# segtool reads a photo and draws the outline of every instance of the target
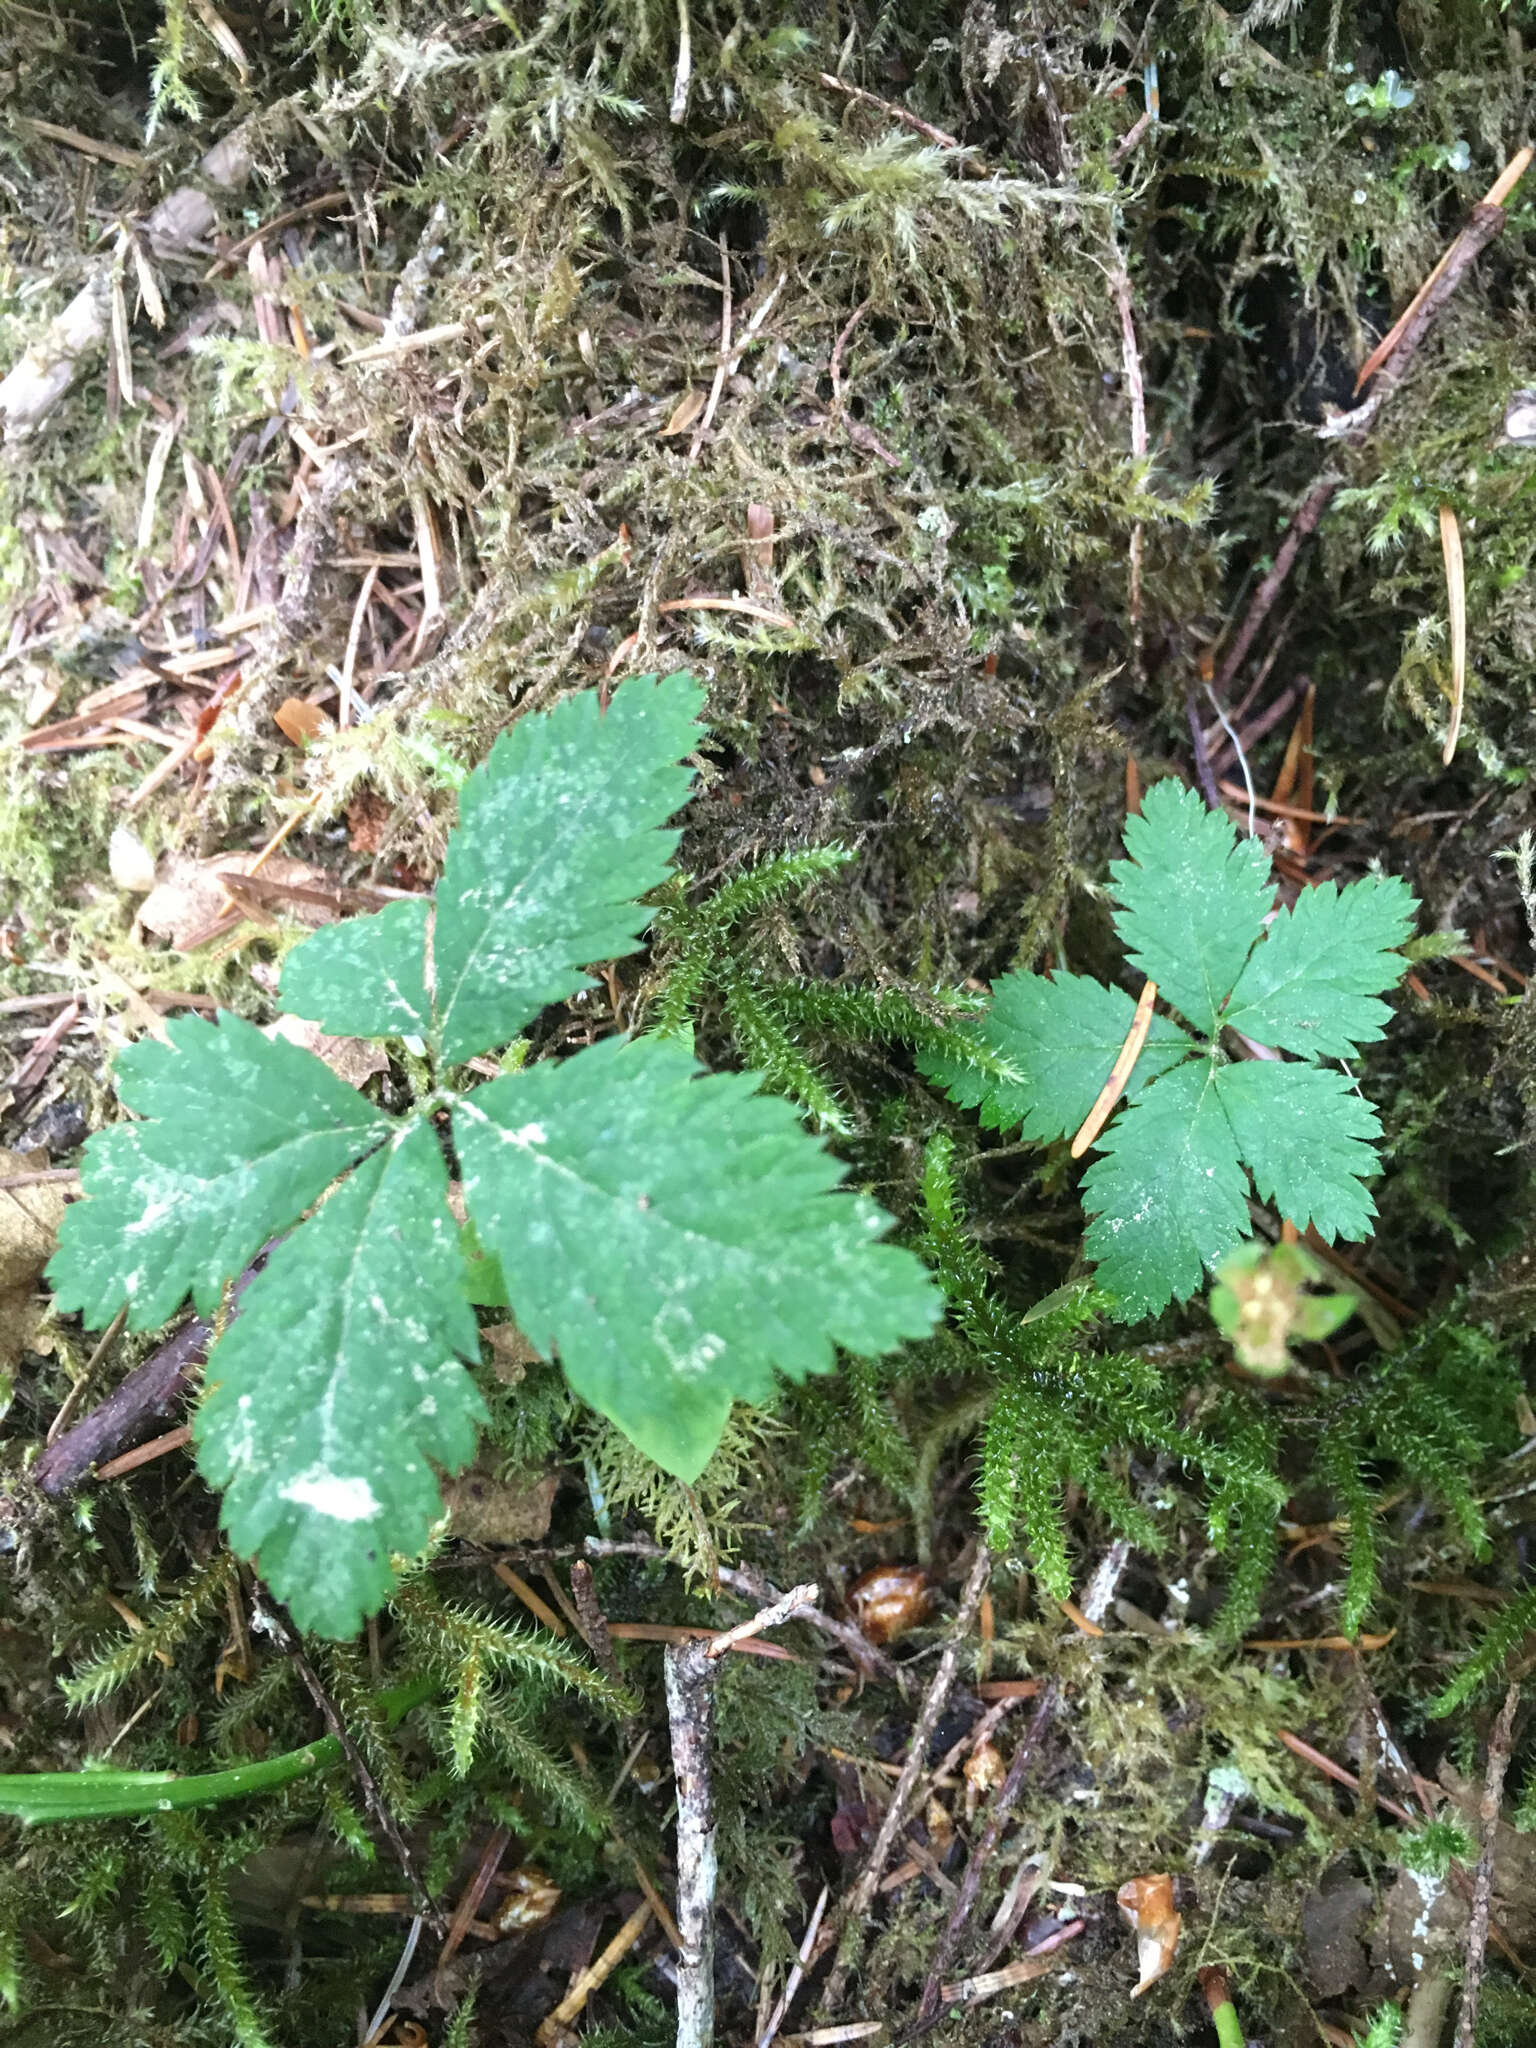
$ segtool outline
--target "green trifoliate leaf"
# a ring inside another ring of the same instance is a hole
[[[446,1060],[464,1060],[510,1039],[543,1008],[589,983],[580,967],[634,951],[650,913],[635,900],[664,880],[678,834],[661,829],[686,800],[692,776],[681,760],[699,743],[703,694],[691,676],[681,672],[661,678],[638,676],[622,684],[604,710],[593,690],[568,698],[547,715],[524,718],[498,740],[487,761],[464,785],[459,826],[451,838],[439,887],[433,947],[440,1050]]]
[[[845,1169],[802,1129],[790,1104],[758,1093],[752,1075],[704,1076],[675,1040],[605,1041],[564,1062],[547,1062],[474,1091],[453,1113],[467,1208],[483,1243],[499,1260],[518,1326],[545,1353],[557,1351],[571,1385],[662,1467],[688,1481],[696,1477],[716,1446],[733,1400],[763,1401],[772,1394],[775,1369],[794,1379],[832,1368],[836,1344],[868,1356],[929,1333],[941,1301],[915,1256],[878,1242],[891,1221],[872,1201],[835,1190]]]
[[[394,903],[376,913],[349,918],[314,932],[291,952],[283,966],[282,993],[285,1008],[315,1022],[328,1034],[364,1037],[427,1036],[431,1029],[431,1007],[424,980],[429,903],[421,899]]]
[[[1376,1207],[1361,1181],[1380,1170],[1372,1142],[1381,1135],[1375,1110],[1357,1094],[1349,1078],[1335,1070],[1300,1062],[1239,1061],[1216,1071],[1214,1090],[1229,1124],[1234,1144],[1251,1170],[1260,1196],[1302,1232],[1312,1223],[1329,1243],[1339,1236],[1355,1240],[1368,1235]]]
[[[1397,950],[1411,931],[1416,905],[1408,885],[1394,877],[1362,879],[1339,890],[1331,881],[1301,890],[1294,907],[1276,918],[1263,941],[1254,949],[1237,983],[1223,1021],[1265,1045],[1311,1057],[1352,1057],[1362,1044],[1381,1038],[1390,1013],[1379,992],[1396,984],[1408,964]]]
[[[199,1467],[211,1484],[226,1489],[222,1521],[234,1549],[252,1559],[301,1628],[338,1638],[352,1636],[392,1587],[391,1553],[419,1551],[442,1507],[432,1463],[455,1470],[472,1458],[484,1403],[461,1361],[479,1356],[476,1320],[461,1290],[463,1259],[447,1200],[447,1175],[435,1134],[425,1121],[402,1128],[340,1186],[314,1217],[281,1244],[246,1292],[242,1311],[208,1358],[207,1389],[195,1423]]]
[[[962,1106],[979,1108],[983,1126],[1004,1130],[1019,1126],[1024,1137],[1045,1143],[1075,1132],[1089,1113],[1120,1052],[1136,1008],[1128,993],[1086,977],[1062,972],[1052,977],[1010,973],[994,985],[992,1005],[986,1014],[957,1027],[990,1057],[990,1066],[969,1066],[937,1056],[919,1056],[921,1070]],[[1132,1078],[1132,1096],[1194,1049],[1193,1041],[1167,1019],[1155,1016]],[[999,1078],[1000,1065],[1017,1078]]]
[[[167,1044],[145,1039],[122,1052],[115,1068],[119,1096],[144,1121],[119,1123],[91,1138],[82,1172],[87,1199],[67,1210],[48,1273],[60,1311],[81,1310],[88,1327],[102,1327],[126,1301],[134,1330],[159,1326],[190,1293],[202,1315],[214,1313],[226,1283],[238,1276],[267,1238],[294,1221],[339,1174],[387,1136],[391,1121],[310,1053],[226,1014],[217,1027],[193,1016],[169,1024]]]
[[[1163,998],[1200,1032],[1213,1033],[1222,1021],[1222,1006],[1234,986],[1273,902],[1269,857],[1255,838],[1238,840],[1230,820],[1207,809],[1198,795],[1169,778],[1147,790],[1140,815],[1127,818],[1124,836],[1129,859],[1112,863],[1113,893],[1121,906],[1115,918],[1117,932],[1138,969],[1156,982]]]
[[[1247,1188],[1232,1130],[1218,1098],[1209,1061],[1189,1061],[1156,1081],[1139,1102],[1123,1111],[1100,1140],[1101,1153],[1082,1180],[1084,1203],[1094,1215],[1084,1245],[1097,1266],[1096,1281],[1114,1297],[1127,1322],[1160,1311],[1172,1299],[1185,1300],[1201,1283],[1206,1263],[1220,1260],[1248,1231]]]

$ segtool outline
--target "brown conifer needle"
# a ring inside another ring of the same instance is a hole
[[[1071,1157],[1075,1159],[1082,1156],[1099,1135],[1125,1088],[1148,1035],[1153,1017],[1153,1008],[1158,991],[1155,981],[1147,980],[1141,992],[1130,1028],[1112,1069],[1090,1112],[1072,1141]]]

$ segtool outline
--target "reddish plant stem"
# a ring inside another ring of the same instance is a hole
[[[1326,477],[1314,486],[1286,529],[1272,566],[1255,593],[1242,624],[1216,675],[1216,692],[1224,700],[1259,631],[1289,577],[1303,541],[1312,534],[1341,482],[1338,477]]]

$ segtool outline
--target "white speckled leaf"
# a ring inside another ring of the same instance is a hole
[[[354,1037],[427,1036],[431,1028],[431,1007],[425,984],[425,955],[429,902],[425,899],[393,903],[378,912],[347,919],[314,932],[288,955],[282,971],[282,995],[286,1009],[319,1024],[329,1035]]]
[[[1380,1170],[1372,1141],[1380,1136],[1379,1118],[1344,1073],[1299,1062],[1243,1061],[1218,1070],[1214,1089],[1232,1130],[1234,1142],[1252,1173],[1260,1196],[1303,1233],[1312,1223],[1327,1242],[1368,1236],[1376,1210],[1362,1179]]]
[[[507,1042],[543,1008],[588,984],[581,967],[634,952],[650,914],[636,900],[664,880],[677,835],[662,829],[687,798],[692,776],[681,760],[699,743],[703,692],[690,674],[678,672],[663,678],[635,676],[619,687],[603,710],[596,690],[569,697],[548,714],[525,717],[498,739],[489,757],[464,785],[459,825],[450,840],[439,889],[433,947],[440,1051],[447,1060],[462,1060]]]
[[[1096,1281],[1115,1299],[1121,1318],[1130,1322],[1160,1311],[1172,1299],[1185,1300],[1201,1283],[1206,1265],[1218,1262],[1248,1232],[1247,1187],[1232,1129],[1218,1099],[1209,1060],[1189,1061],[1153,1083],[1140,1102],[1123,1112],[1099,1139],[1101,1153],[1083,1178],[1083,1200],[1093,1215],[1084,1248],[1097,1264]]]
[[[1123,834],[1129,859],[1112,863],[1112,892],[1122,907],[1114,918],[1118,933],[1136,967],[1157,982],[1162,997],[1198,1031],[1211,1034],[1221,1026],[1221,1008],[1236,983],[1274,900],[1269,857],[1256,838],[1237,839],[1231,820],[1207,809],[1198,794],[1167,778],[1147,790],[1140,815],[1128,817]]]
[[[958,1030],[1016,1070],[1018,1081],[1001,1080],[983,1068],[935,1056],[918,1058],[923,1071],[963,1107],[979,1107],[983,1126],[1004,1130],[1019,1127],[1024,1137],[1046,1143],[1075,1131],[1088,1115],[1122,1048],[1135,1014],[1135,1002],[1125,991],[1069,972],[1047,976],[1015,973],[994,983],[992,1005],[984,1016],[963,1023]],[[1133,1099],[1148,1083],[1194,1050],[1193,1041],[1169,1020],[1155,1015],[1130,1084]]]
[[[169,1024],[167,1044],[142,1039],[119,1055],[115,1076],[121,1101],[144,1120],[113,1125],[89,1139],[82,1170],[86,1199],[69,1207],[48,1272],[59,1311],[80,1310],[88,1327],[102,1327],[126,1301],[134,1330],[164,1323],[190,1292],[201,1314],[212,1315],[228,1282],[238,1276],[267,1238],[294,1221],[339,1174],[388,1135],[393,1122],[306,1050],[269,1038],[239,1018],[223,1014],[217,1027],[193,1015]]]
[[[462,1361],[478,1356],[477,1322],[460,1288],[464,1260],[447,1202],[447,1175],[434,1130],[422,1120],[406,1127],[351,1175],[312,1218],[283,1242],[245,1293],[243,1309],[209,1357],[205,1394],[195,1421],[199,1466],[210,1484],[226,1489],[222,1521],[234,1549],[254,1562],[302,1629],[338,1638],[352,1637],[392,1585],[391,1553],[420,1550],[442,1505],[433,1463],[454,1471],[472,1458],[484,1404]]]
[[[695,1479],[717,1444],[734,1399],[763,1402],[772,1393],[775,1370],[796,1379],[833,1368],[836,1345],[867,1356],[930,1333],[941,1299],[912,1253],[878,1242],[892,1220],[866,1198],[837,1190],[844,1166],[801,1128],[791,1104],[757,1091],[754,1075],[705,1075],[675,1041],[614,1039],[476,1089],[453,1112],[467,1208],[484,1246],[498,1258],[518,1326],[547,1356],[556,1352],[573,1387],[665,1469],[686,1480]]]

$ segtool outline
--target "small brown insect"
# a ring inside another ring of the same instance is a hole
[[[860,1577],[849,1590],[848,1599],[855,1621],[869,1640],[878,1646],[890,1642],[926,1621],[931,1610],[931,1596],[926,1573],[917,1566],[877,1566]]]

